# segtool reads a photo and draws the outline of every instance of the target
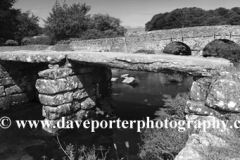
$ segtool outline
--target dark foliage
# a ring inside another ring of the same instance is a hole
[[[17,46],[18,44],[18,42],[14,40],[7,40],[5,44],[5,45],[10,46]]]
[[[12,8],[12,7],[16,1],[17,0],[1,0],[0,3],[0,34],[2,39],[3,37],[4,41],[5,41],[9,39],[15,39],[15,35],[14,34],[17,29],[17,26],[19,23],[17,19],[17,16],[21,14],[20,10]]]
[[[3,42],[4,42],[9,39],[15,40],[19,42],[17,43],[20,44],[22,39],[25,37],[38,35],[41,29],[38,25],[38,17],[29,12],[30,11],[25,12],[21,12],[21,10],[13,8],[14,2],[15,4],[17,0],[1,0],[0,3],[0,34],[1,36],[0,45],[3,45],[2,41]]]
[[[150,21],[145,24],[145,30],[148,31],[164,29],[181,28],[188,27],[201,26],[222,25],[240,25],[240,7],[235,7],[231,9],[222,8],[222,7],[218,8],[214,10],[210,10],[206,11],[200,8],[192,7],[188,8],[176,9],[170,12],[156,14],[153,17]]]
[[[216,39],[206,45],[203,50],[203,56],[206,57],[212,56],[213,57],[217,57],[224,58],[229,60],[235,64],[239,63],[240,61],[240,46],[232,41],[225,39]]]
[[[29,38],[23,38],[21,41],[21,45],[27,45],[31,43],[31,39]]]
[[[89,39],[106,38],[110,38],[114,37],[123,36],[125,32],[124,27],[120,26],[120,19],[112,17],[108,15],[100,14],[96,14],[92,16],[88,13],[91,8],[89,5],[84,4],[80,4],[80,3],[69,6],[65,3],[62,6],[56,1],[49,16],[45,22],[45,27],[44,32],[53,39],[57,42],[58,41],[67,40],[71,38],[77,38],[83,40]]]
[[[177,55],[191,55],[191,50],[189,46],[184,43],[176,41],[175,41],[173,42],[172,42],[165,46],[163,50],[163,53]]]

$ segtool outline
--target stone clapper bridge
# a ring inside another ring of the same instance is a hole
[[[113,112],[111,101],[111,68],[117,68],[131,70],[158,72],[169,70],[189,73],[196,76],[207,77],[211,76],[214,71],[223,66],[231,66],[232,64],[227,60],[219,58],[206,58],[195,56],[180,56],[161,54],[148,55],[146,54],[137,54],[118,52],[100,52],[84,51],[77,47],[81,43],[91,42],[89,41],[79,42],[75,41],[70,44],[73,51],[59,51],[47,49],[43,50],[24,50],[20,48],[15,49],[9,48],[2,51],[0,47],[0,109],[5,109],[35,100],[39,101],[42,105],[42,114],[45,118],[53,127],[62,117],[73,120],[79,120],[91,118],[98,114],[109,115],[111,116]],[[185,35],[187,29],[168,30],[168,32],[179,37],[179,33]],[[211,30],[218,31],[218,36],[221,30],[225,36],[226,30],[223,26],[218,30],[212,26]],[[58,128],[44,128],[47,132],[55,133]],[[135,47],[130,47],[131,51]],[[134,36],[128,36],[133,39]],[[166,33],[166,31],[158,31]],[[151,33],[144,33],[148,35]],[[139,49],[139,45],[138,47],[134,49]]]

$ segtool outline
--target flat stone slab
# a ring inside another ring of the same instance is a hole
[[[12,51],[0,51],[0,60],[13,61],[27,62],[32,63],[39,63],[43,62],[50,63],[57,63],[66,58],[81,63],[90,63],[90,64],[107,66],[113,68],[118,68],[132,70],[137,70],[157,72],[164,70],[173,70],[191,73],[196,74],[210,74],[209,72],[223,66],[230,66],[232,65],[228,60],[220,58],[208,58],[193,56],[181,56],[162,54],[151,54],[153,55],[139,53],[135,54],[130,53],[110,52],[102,52],[80,51],[53,51],[49,50],[33,51],[26,50]]]

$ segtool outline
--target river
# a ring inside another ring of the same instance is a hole
[[[113,77],[118,78],[117,81],[112,83],[112,95],[116,118],[120,118],[122,120],[142,120],[147,118],[145,117],[155,118],[154,112],[163,106],[163,102],[162,97],[165,93],[174,96],[179,93],[190,91],[189,90],[193,81],[192,77],[181,74],[174,74],[178,76],[169,76],[169,74],[138,71],[132,71],[116,69],[112,69],[112,73]],[[55,137],[52,136],[44,131],[40,128],[36,129],[19,129],[15,126],[14,126],[7,130],[0,129],[0,159],[3,160],[43,160],[43,156],[49,157],[45,160],[55,159],[53,160],[61,160],[64,155],[55,141]],[[126,155],[129,154],[130,159],[138,159],[137,155],[139,151],[139,146],[141,142],[140,133],[136,132],[136,128],[130,129],[119,129],[115,127],[114,129],[98,129],[94,132],[92,132],[88,129],[80,129],[58,136],[64,147],[69,143],[79,145],[77,146],[83,145],[90,146],[95,145],[96,147],[103,146],[106,148],[110,147],[110,151],[108,154],[108,159],[116,159],[116,153],[113,147],[114,143],[117,148],[118,159],[122,158],[126,159]],[[12,118],[13,119],[44,119],[39,113],[41,113],[41,105],[34,103],[29,103],[24,110],[8,111],[0,114],[0,117],[4,115]],[[137,80],[138,84],[133,86],[122,83],[122,79],[119,77],[124,74],[128,74]],[[126,147],[126,143],[130,144],[129,151]]]

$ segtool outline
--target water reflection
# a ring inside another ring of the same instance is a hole
[[[141,119],[147,116],[154,117],[154,112],[163,106],[162,95],[167,94],[174,96],[179,93],[186,92],[188,91],[193,81],[192,77],[186,75],[175,73],[176,74],[171,73],[170,75],[166,73],[157,73],[138,71],[131,71],[114,69],[112,72],[114,77],[119,79],[113,83],[112,87],[113,93],[114,105],[116,108],[116,114],[120,117],[126,119]],[[139,81],[139,86],[133,87],[127,84],[123,84],[120,76],[124,74],[128,74],[135,78]],[[177,81],[173,81],[173,75],[176,80]]]

